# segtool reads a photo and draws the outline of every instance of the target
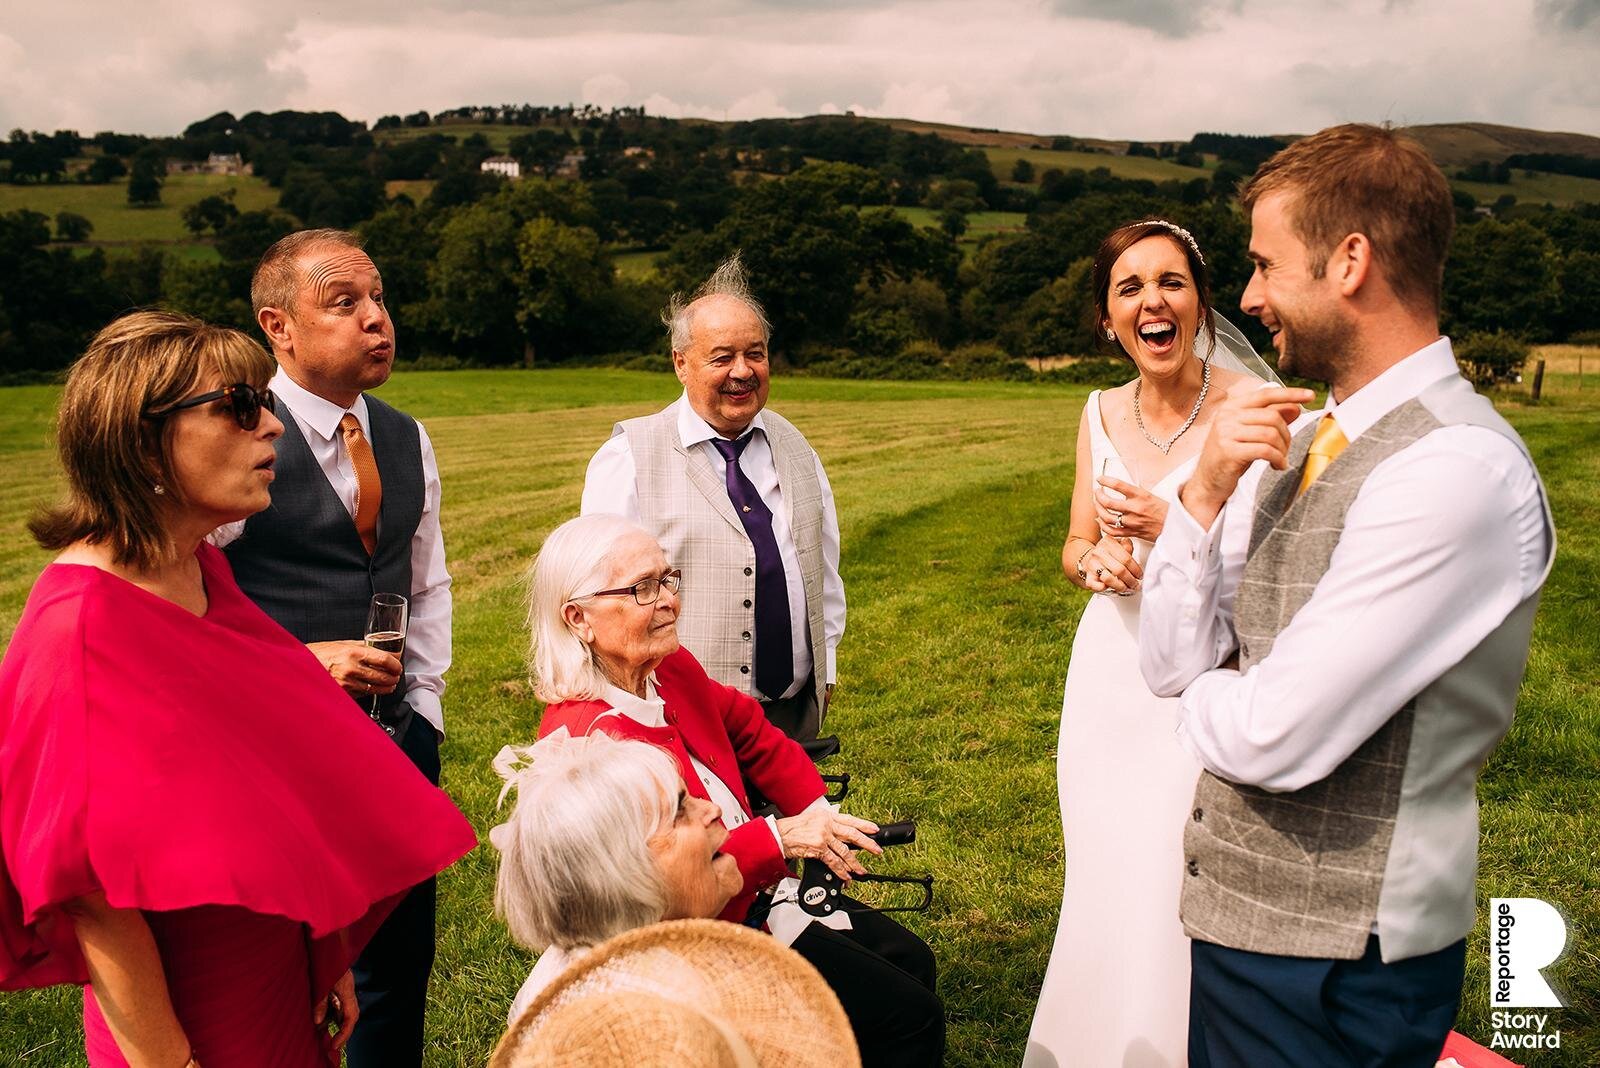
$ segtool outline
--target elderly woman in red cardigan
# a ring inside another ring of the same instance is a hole
[[[853,850],[882,851],[868,836],[878,828],[868,821],[837,812],[824,799],[824,784],[802,748],[767,722],[758,701],[711,679],[689,651],[679,645],[676,628],[681,578],[651,534],[619,516],[593,515],[570,520],[547,537],[532,570],[529,618],[536,691],[547,703],[539,735],[604,733],[653,743],[673,754],[689,791],[718,805],[729,834],[722,850],[737,862],[744,883],[721,917],[744,922],[758,893],[786,881],[790,859],[819,858],[845,879],[865,872]],[[944,1041],[943,1009],[934,991],[935,967],[929,948],[900,924],[847,900],[833,923],[813,922],[785,899],[793,887],[779,887],[767,925],[819,970],[840,997],[858,1040],[864,1065],[927,1065],[940,1063]],[[783,815],[753,820],[745,780],[774,803]]]

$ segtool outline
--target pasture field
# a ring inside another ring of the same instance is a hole
[[[611,256],[613,265],[618,275],[634,280],[646,278],[655,271],[657,263],[665,254],[664,250],[655,250],[630,247],[614,251]]]
[[[1035,167],[1035,180],[1047,170],[1053,168],[1065,171],[1076,169],[1090,171],[1098,167],[1105,167],[1116,177],[1126,179],[1146,179],[1159,182],[1174,179],[1186,181],[1196,178],[1210,178],[1210,169],[1179,166],[1171,161],[1146,157],[1032,148],[985,148],[996,177],[1004,181],[1010,181],[1013,167],[1018,159],[1026,159]]]
[[[502,152],[507,149],[512,138],[521,133],[533,133],[538,127],[474,123],[447,123],[422,127],[401,127],[372,131],[374,140],[380,144],[415,140],[432,135],[454,138],[458,145],[474,134],[482,134],[494,150]]]
[[[980,211],[966,214],[968,227],[963,236],[964,241],[974,242],[981,237],[1006,232],[1020,232],[1026,228],[1027,214],[1022,212]],[[917,227],[936,228],[940,226],[940,212],[930,208],[913,206],[896,206],[894,211]]]
[[[143,242],[172,243],[193,242],[193,235],[182,225],[182,209],[208,196],[234,189],[234,204],[241,212],[272,208],[277,204],[279,193],[262,178],[252,176],[190,175],[168,175],[161,190],[162,204],[152,207],[133,207],[127,204],[126,178],[102,185],[70,183],[26,185],[0,185],[0,212],[28,209],[48,215],[53,225],[55,214],[66,211],[82,215],[94,223],[91,245]]]
[[[1451,187],[1470,193],[1480,204],[1491,205],[1500,197],[1508,193],[1516,196],[1519,204],[1549,204],[1564,207],[1579,203],[1600,203],[1600,179],[1541,172],[1526,172],[1514,169],[1509,184],[1471,182],[1450,178]]]
[[[388,198],[392,199],[403,194],[410,197],[414,202],[420,205],[431,193],[437,182],[433,179],[393,179],[385,182],[385,193]]]
[[[1087,597],[1062,579],[1059,562],[1084,388],[1008,383],[787,381],[775,384],[772,405],[801,425],[824,460],[838,498],[850,611],[830,729],[842,737],[845,751],[828,766],[855,775],[851,810],[882,819],[916,818],[919,842],[890,852],[878,869],[936,873],[936,906],[908,921],[936,950],[950,1023],[950,1066],[1018,1064],[1056,925],[1064,863],[1054,777],[1061,688],[1076,621]],[[532,739],[540,711],[525,679],[520,576],[547,532],[576,511],[584,466],[615,420],[659,409],[679,390],[671,376],[605,370],[402,372],[380,394],[425,420],[438,452],[445,487],[444,520],[456,590],[455,665],[450,671],[443,783],[484,836],[497,819],[491,758],[503,743]],[[1562,544],[1543,602],[1517,720],[1480,784],[1483,825],[1479,896],[1541,896],[1563,908],[1571,925],[1567,955],[1550,973],[1574,1000],[1557,1018],[1563,1049],[1529,1056],[1535,1068],[1600,1064],[1600,871],[1594,863],[1596,770],[1600,767],[1600,611],[1600,510],[1593,488],[1600,480],[1600,389],[1576,391],[1574,374],[1551,370],[1540,405],[1507,393],[1502,408],[1525,436],[1550,486]],[[491,908],[495,853],[485,844],[442,877],[438,959],[429,1018],[430,1068],[482,1065],[532,959],[509,943]],[[0,636],[7,636],[45,556],[29,544],[22,519],[57,483],[49,440],[56,389],[42,386],[0,389]],[[51,1066],[82,1062],[76,990],[0,995],[0,1065]],[[1488,1042],[1486,919],[1473,934],[1460,1030]]]

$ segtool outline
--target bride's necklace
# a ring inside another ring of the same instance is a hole
[[[1171,448],[1191,427],[1200,413],[1208,393],[1211,379],[1211,367],[1209,361],[1204,361],[1203,366],[1203,376],[1202,385],[1193,407],[1188,417],[1181,427],[1164,443],[1151,435],[1143,422],[1140,404],[1140,397],[1142,386],[1142,377],[1136,380],[1133,398],[1133,406],[1137,427],[1146,439],[1164,454],[1168,454]]]

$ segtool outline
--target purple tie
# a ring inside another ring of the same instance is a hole
[[[753,546],[756,562],[754,615],[755,625],[756,686],[768,700],[780,698],[793,682],[794,672],[791,626],[786,575],[772,526],[772,513],[739,465],[739,458],[752,436],[747,434],[737,440],[715,439],[711,442],[726,462],[725,482],[729,497]]]

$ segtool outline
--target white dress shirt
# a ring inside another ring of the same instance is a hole
[[[1255,501],[1265,462],[1251,468],[1208,531],[1181,506],[1172,508],[1146,567],[1140,628],[1140,670],[1158,696],[1182,695],[1176,728],[1181,742],[1209,771],[1226,780],[1279,792],[1297,790],[1329,775],[1411,698],[1457,663],[1540,587],[1554,551],[1535,470],[1526,456],[1501,434],[1475,425],[1453,425],[1434,431],[1377,465],[1357,493],[1327,570],[1309,600],[1277,636],[1269,655],[1246,672],[1217,668],[1234,653],[1233,603],[1249,545]],[[1330,412],[1351,443],[1386,414],[1442,380],[1459,374],[1448,339],[1441,338],[1393,366],[1339,404],[1302,415],[1296,429]]]
[[[773,514],[772,526],[787,582],[795,679],[782,698],[797,694],[812,673],[807,607],[798,555],[761,413],[756,414],[749,427],[757,431],[739,456],[739,466]],[[635,461],[626,435],[618,432],[600,447],[588,466],[581,504],[581,514],[612,513],[640,521]],[[822,604],[825,657],[818,681],[827,686],[836,680],[836,650],[845,628],[846,605],[843,584],[839,574],[840,537],[834,496],[819,457],[815,467],[822,495]],[[675,404],[680,441],[686,449],[701,449],[719,478],[726,480],[726,461],[711,442],[722,437],[694,412],[685,393]]]
[[[412,582],[405,656],[407,687],[405,701],[443,736],[442,696],[445,686],[443,676],[451,662],[452,581],[447,571],[440,519],[441,487],[436,457],[428,435],[419,421],[418,426],[424,482],[423,511],[411,543]],[[347,410],[302,388],[280,367],[270,382],[270,390],[284,402],[324,475],[354,521],[358,482],[339,427]],[[213,544],[222,549],[243,533],[246,520],[224,525],[209,535]],[[350,408],[370,442],[372,436],[364,394]],[[351,640],[361,640],[362,635],[350,635]]]

